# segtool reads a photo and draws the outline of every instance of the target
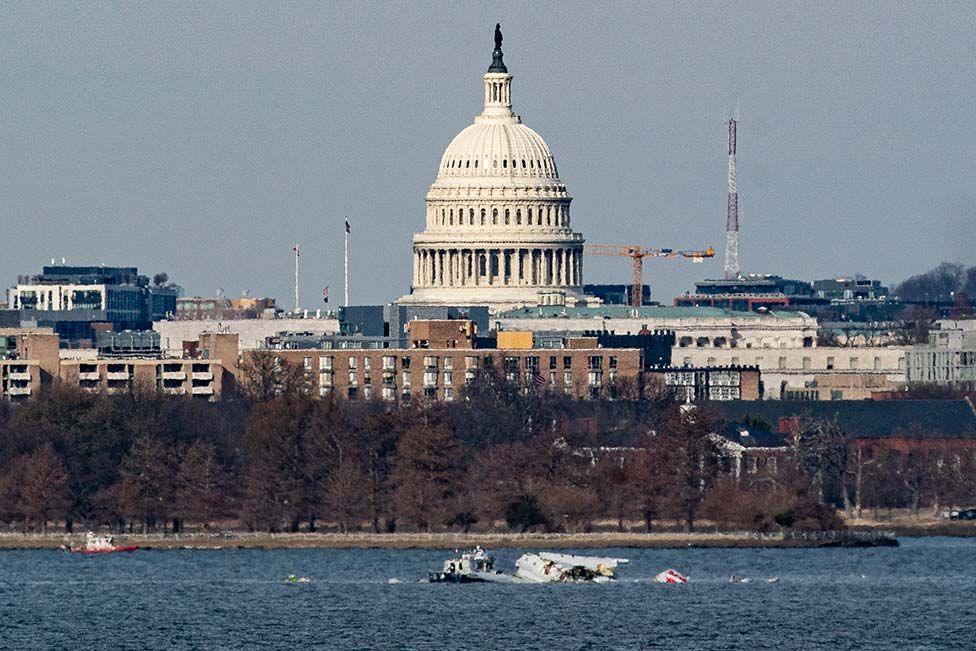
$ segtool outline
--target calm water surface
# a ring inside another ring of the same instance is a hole
[[[152,551],[89,557],[53,551],[0,551],[0,647],[7,649],[138,649],[142,648],[231,649],[316,647],[342,649],[633,649],[976,649],[976,541],[965,539],[905,539],[899,548],[848,550],[606,550],[582,552],[631,558],[614,585],[429,585],[415,581],[441,565],[445,551],[299,550]],[[685,587],[649,584],[648,577],[670,566],[692,577]],[[520,550],[498,550],[495,566],[510,571]],[[312,585],[283,585],[280,580],[290,573],[313,577]],[[729,584],[730,573],[750,576],[751,584]],[[778,585],[764,582],[771,575],[780,577]]]

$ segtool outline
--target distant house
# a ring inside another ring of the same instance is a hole
[[[792,456],[792,447],[784,436],[777,432],[754,423],[729,421],[712,436],[721,452],[723,471],[735,478],[738,483],[746,483],[753,485],[776,479],[784,469],[784,462]]]

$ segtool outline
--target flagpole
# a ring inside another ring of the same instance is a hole
[[[294,280],[295,288],[295,312],[298,313],[300,308],[299,276],[299,260],[300,256],[299,245],[296,243],[294,247],[295,259],[295,276]]]
[[[344,232],[344,305],[349,306],[349,231],[350,231],[347,217],[346,217]]]

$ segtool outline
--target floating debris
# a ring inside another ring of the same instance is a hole
[[[731,583],[741,583],[739,584],[751,583],[751,579],[747,577],[731,574],[729,581]]]
[[[300,577],[294,574],[290,574],[284,579],[283,583],[288,584],[309,584],[313,581],[308,577],[304,576]]]
[[[617,564],[629,563],[628,559],[608,557],[593,557],[543,552],[538,554],[525,554],[517,560],[515,578],[529,583],[560,582],[607,582],[615,580]]]
[[[688,578],[673,569],[668,569],[661,572],[653,577],[653,581],[657,583],[670,584],[684,584],[688,582]]]
[[[387,583],[391,585],[398,584],[402,583],[399,579],[394,577],[395,578],[392,578],[388,579]]]

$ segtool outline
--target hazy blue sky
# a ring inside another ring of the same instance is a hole
[[[147,273],[166,271],[190,293],[239,295],[243,288],[291,304],[294,241],[303,247],[303,301],[318,308],[322,285],[341,297],[343,216],[352,222],[352,302],[386,302],[408,291],[411,235],[423,226],[424,195],[447,143],[481,110],[481,77],[490,61],[493,23],[502,22],[515,111],[550,144],[572,197],[572,224],[591,242],[687,247],[724,244],[727,108],[741,106],[738,165],[743,270],[809,278],[859,272],[893,282],[947,259],[976,264],[976,101],[976,10],[971,3],[750,3],[468,4],[130,3],[100,6],[24,2],[5,4],[0,21],[0,284],[7,285],[57,256],[72,262],[137,265]],[[656,260],[645,266],[656,298],[665,302],[703,276],[721,274],[721,255],[708,264]],[[625,259],[587,258],[587,282],[627,282],[630,266]]]

